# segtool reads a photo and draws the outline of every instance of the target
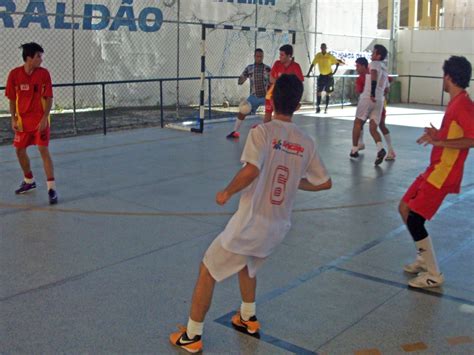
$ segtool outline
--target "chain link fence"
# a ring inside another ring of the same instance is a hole
[[[278,6],[264,6],[256,4],[240,5],[209,0],[164,0],[159,2],[152,0],[129,1],[99,0],[65,0],[58,2],[35,0],[9,0],[0,2],[0,46],[2,54],[0,65],[0,85],[4,85],[11,68],[22,65],[20,44],[33,41],[39,43],[45,49],[44,66],[50,71],[54,84],[61,84],[54,89],[52,136],[94,132],[103,129],[105,106],[108,129],[138,126],[160,125],[161,106],[165,123],[198,118],[201,39],[202,23],[226,23],[235,25],[266,28],[268,32],[215,29],[208,32],[206,63],[206,76],[211,77],[237,77],[253,59],[254,48],[260,47],[265,51],[265,64],[271,65],[278,57],[278,47],[292,41],[291,35],[274,32],[270,29],[296,30],[295,56],[305,73],[315,52],[316,43],[327,42],[330,48],[360,49],[361,40],[344,34],[329,36],[317,31],[322,25],[324,16],[316,10],[315,0],[291,0],[275,2]],[[211,97],[206,97],[206,103],[211,103],[210,118],[226,115],[237,110],[235,105],[249,93],[248,83],[238,86],[236,78],[216,79],[210,80]],[[8,118],[8,100],[0,100],[0,125],[2,140],[11,140],[12,136]],[[312,79],[306,81],[306,101],[313,101]],[[363,43],[364,48],[372,43],[370,39]],[[222,106],[228,102],[232,106],[224,110]],[[160,82],[159,79],[174,79]],[[346,72],[341,68],[339,74]],[[374,0],[356,0],[360,2]]]

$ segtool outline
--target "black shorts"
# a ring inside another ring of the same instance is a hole
[[[317,92],[321,92],[324,91],[327,93],[332,93],[334,90],[334,79],[332,75],[319,75],[317,81]]]

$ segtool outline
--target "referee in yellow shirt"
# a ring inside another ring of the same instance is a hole
[[[313,67],[317,64],[319,68],[320,75],[318,76],[317,83],[317,106],[316,113],[320,112],[321,95],[322,91],[326,91],[326,98],[325,109],[324,113],[328,113],[327,112],[330,96],[334,89],[334,80],[333,76],[336,72],[340,64],[345,64],[342,60],[338,59],[331,54],[327,52],[327,47],[325,43],[322,43],[320,49],[321,47],[321,52],[317,53],[314,58],[308,72],[306,76],[309,77]],[[337,65],[333,73],[332,69],[332,65]]]

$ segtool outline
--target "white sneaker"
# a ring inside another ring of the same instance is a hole
[[[418,276],[412,279],[408,282],[409,286],[416,288],[431,288],[440,287],[444,282],[444,278],[442,274],[442,273],[435,275],[430,274],[427,272],[423,272],[418,274]]]
[[[363,143],[359,143],[358,146],[358,150],[360,151],[365,149],[365,144]]]
[[[389,150],[387,156],[385,158],[386,161],[394,161],[396,159],[396,155],[394,151],[393,150]]]
[[[426,263],[422,260],[416,259],[413,263],[405,265],[403,268],[404,271],[408,273],[415,274],[417,274],[421,272],[426,272],[427,270],[427,268]]]

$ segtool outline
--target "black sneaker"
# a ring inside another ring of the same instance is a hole
[[[327,109],[325,109],[324,112],[324,114],[327,114]]]
[[[240,133],[236,131],[232,131],[231,133],[226,136],[226,138],[231,139],[235,139],[240,137]]]
[[[50,189],[49,191],[48,189],[49,204],[53,205],[58,203],[58,196],[55,190],[54,189]]]
[[[320,107],[318,107],[317,106],[316,113],[320,113],[321,109],[320,111]]]
[[[374,163],[377,166],[382,163],[386,154],[385,148],[384,150],[383,148],[377,153],[377,157]]]
[[[15,189],[15,194],[23,194],[36,188],[36,183],[33,181],[32,183],[28,183],[24,181],[23,181],[20,186],[16,191]]]
[[[350,153],[350,157],[353,158],[358,158],[359,156],[359,155],[358,151],[354,152],[351,151]]]

